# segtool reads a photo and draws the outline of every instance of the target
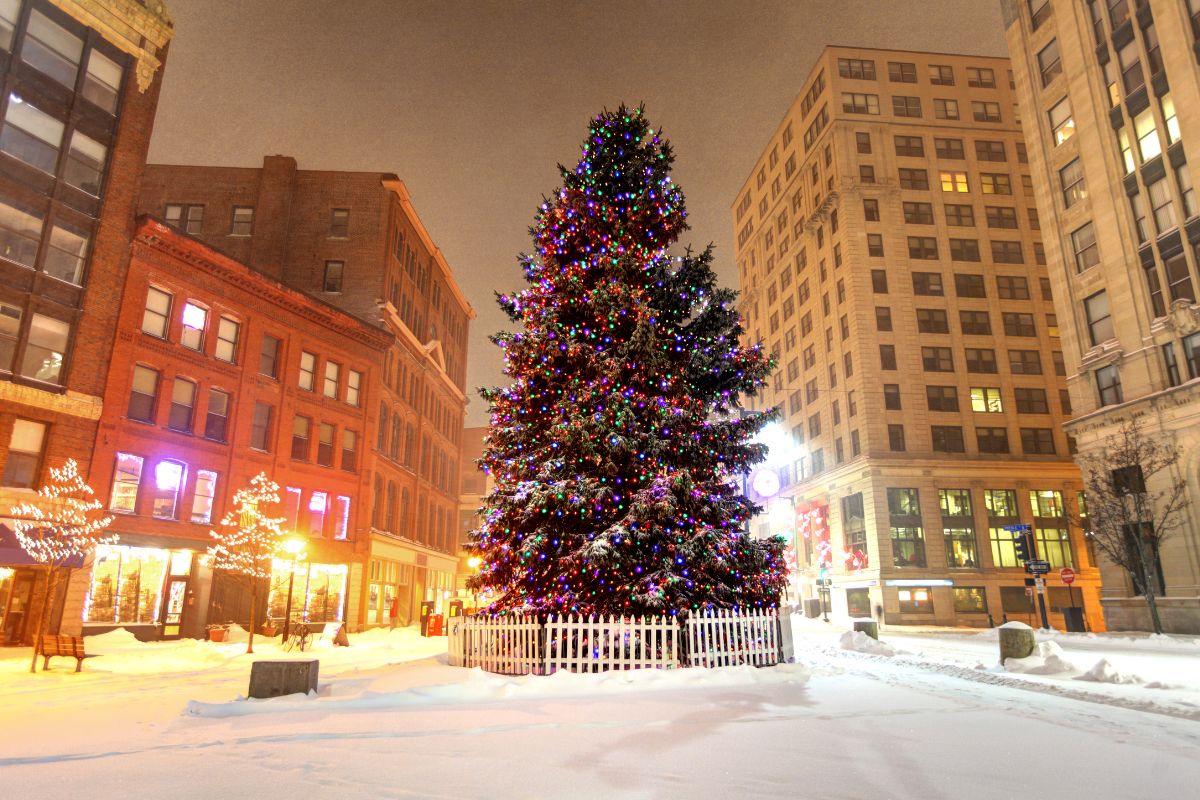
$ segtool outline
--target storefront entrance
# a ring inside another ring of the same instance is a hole
[[[7,646],[15,646],[23,643],[28,633],[28,626],[32,612],[31,606],[36,577],[33,571],[0,567],[0,644]]]
[[[162,615],[163,622],[162,639],[175,639],[180,638],[183,625],[183,619],[189,579],[185,577],[171,577],[168,581],[165,604]]]

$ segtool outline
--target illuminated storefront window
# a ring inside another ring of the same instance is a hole
[[[283,619],[287,609],[289,573],[293,568],[291,612],[292,620],[307,622],[329,622],[342,620],[348,569],[346,565],[322,564],[276,559],[273,563],[268,604],[268,616],[273,619]]]
[[[155,624],[159,622],[165,582],[170,575],[185,576],[190,573],[192,552],[125,546],[101,546],[96,549],[91,581],[84,611],[84,622],[92,624]]]

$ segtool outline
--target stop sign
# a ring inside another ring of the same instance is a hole
[[[1075,579],[1075,574],[1074,570],[1068,567],[1065,567],[1060,570],[1060,578],[1064,584],[1068,585],[1072,584]]]

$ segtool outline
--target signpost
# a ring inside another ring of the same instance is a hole
[[[1004,525],[1004,530],[1015,534],[1013,538],[1014,550],[1018,559],[1024,562],[1026,573],[1034,575],[1037,591],[1042,627],[1048,629],[1049,625],[1045,599],[1045,585],[1041,576],[1050,572],[1050,565],[1048,561],[1036,558],[1036,545],[1032,532],[1031,526],[1027,524]]]
[[[1059,576],[1062,582],[1067,586],[1069,594],[1069,599],[1073,613],[1073,609],[1076,608],[1073,593],[1073,582],[1075,581],[1076,575],[1073,569],[1069,567],[1065,567],[1060,570]],[[1081,607],[1079,619],[1075,621],[1077,626],[1081,629],[1086,629],[1086,623],[1082,616],[1082,607]],[[1068,630],[1073,629],[1068,626]]]

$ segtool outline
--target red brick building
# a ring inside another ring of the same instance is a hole
[[[404,184],[393,174],[300,170],[290,156],[269,156],[259,168],[149,165],[138,210],[154,215],[285,284],[337,306],[393,334],[396,342],[382,360],[380,386],[369,410],[371,435],[363,454],[363,470],[370,479],[362,498],[370,504],[368,543],[362,563],[351,568],[352,595],[347,608],[353,627],[386,624],[411,622],[423,600],[441,602],[455,586],[460,452],[466,400],[465,389],[468,325],[474,315],[444,259],[416,213]]]
[[[115,516],[119,544],[98,549],[90,570],[80,571],[88,595],[83,614],[84,632],[95,633],[123,625],[144,638],[203,635],[205,623],[248,620],[245,590],[218,573],[215,579],[203,555],[234,493],[262,471],[280,485],[285,533],[302,541],[305,555],[294,564],[277,560],[267,599],[267,614],[282,620],[287,597],[288,572],[294,569],[292,608],[308,622],[343,621],[362,561],[368,549],[370,518],[366,449],[385,356],[394,342],[391,333],[265,275],[148,217],[136,228],[91,473],[93,486]]]
[[[0,515],[27,499],[48,477],[48,468],[75,457],[86,476],[99,417],[134,222],[134,210],[157,105],[165,48],[174,30],[161,3],[96,3],[79,0],[27,0],[0,3],[0,67],[6,87],[0,99]],[[45,576],[16,545],[10,527],[0,517],[0,643],[19,643],[31,636],[30,610],[37,607]],[[78,619],[82,595],[68,595],[64,619]]]

